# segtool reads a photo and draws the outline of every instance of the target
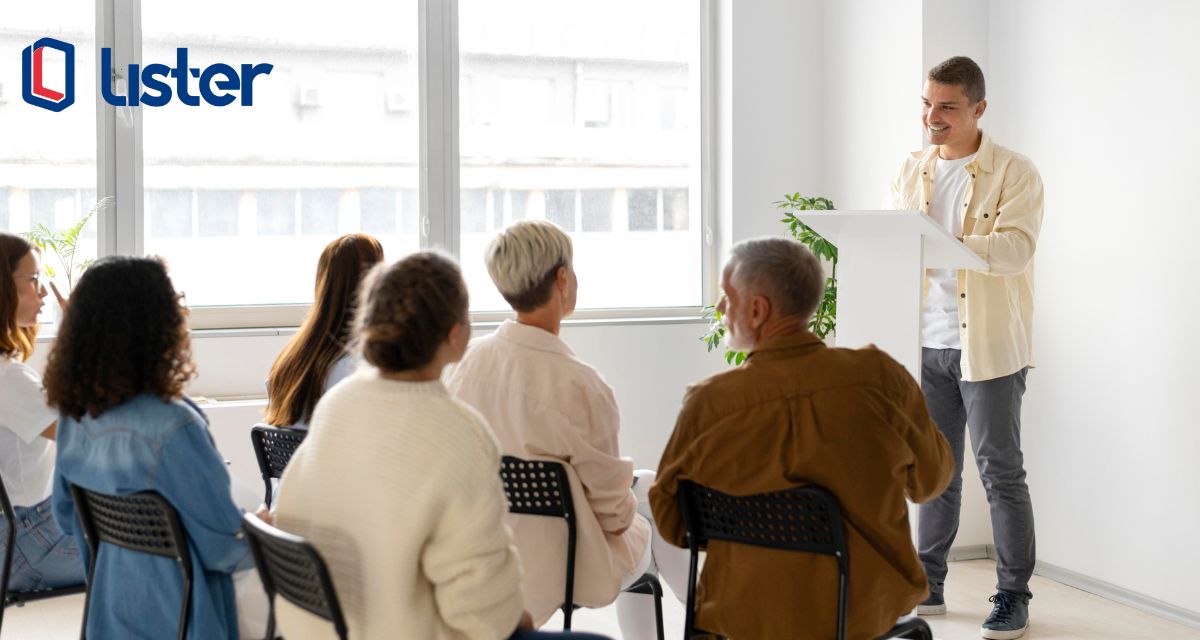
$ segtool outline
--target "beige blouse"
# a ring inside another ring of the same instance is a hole
[[[311,540],[328,565],[353,639],[492,640],[508,637],[516,627],[522,611],[519,565],[508,529],[502,524],[507,511],[499,477],[500,452],[493,436],[475,411],[449,396],[440,382],[402,382],[382,378],[376,369],[367,367],[333,388],[317,405],[306,440],[291,459],[280,484],[276,520],[278,527]],[[287,638],[333,638],[333,625],[277,597],[279,628]]]
[[[447,386],[451,394],[479,410],[492,428],[505,454],[526,458],[558,460],[566,463],[578,520],[574,603],[587,606],[606,606],[616,598],[623,578],[634,571],[649,542],[649,525],[642,517],[635,518],[636,500],[632,492],[632,461],[618,457],[619,413],[612,390],[596,370],[578,359],[562,339],[544,330],[508,320],[493,334],[473,341],[465,358],[448,376]],[[508,522],[514,533],[524,573],[525,606],[540,625],[563,603],[567,538],[564,520],[537,516],[508,515]]]

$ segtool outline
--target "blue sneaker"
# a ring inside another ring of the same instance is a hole
[[[939,593],[931,593],[925,600],[918,604],[916,610],[917,614],[921,616],[938,615],[945,615],[947,610],[944,599],[944,595]]]
[[[1029,597],[1004,591],[999,591],[988,600],[994,603],[993,611],[984,622],[981,627],[981,636],[986,639],[993,640],[1013,640],[1023,637],[1029,625],[1028,604]]]

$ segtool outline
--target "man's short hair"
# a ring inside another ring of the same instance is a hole
[[[986,92],[984,76],[980,67],[970,58],[963,56],[956,56],[948,59],[932,68],[928,74],[928,79],[939,84],[960,86],[972,105],[986,98]]]
[[[542,220],[517,221],[494,238],[485,250],[485,262],[490,277],[506,301],[518,312],[529,312],[541,307],[551,298],[559,267],[570,267],[573,253],[571,238],[554,223]]]
[[[730,264],[734,267],[730,277],[736,287],[745,295],[759,294],[766,296],[781,315],[798,315],[808,319],[813,315],[824,293],[825,275],[821,264],[814,254],[796,240],[770,237],[743,241],[732,247]]]

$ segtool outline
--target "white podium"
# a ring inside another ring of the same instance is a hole
[[[985,270],[986,262],[970,250],[950,233],[919,211],[833,211],[803,212],[797,218],[838,247],[838,264],[836,342],[839,347],[857,348],[872,343],[896,359],[919,381],[921,368],[920,321],[925,268]]]

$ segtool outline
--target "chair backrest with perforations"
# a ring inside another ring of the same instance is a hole
[[[570,630],[574,606],[573,596],[575,579],[576,519],[569,479],[564,464],[559,462],[538,460],[527,460],[512,456],[503,456],[500,474],[510,513],[564,518],[567,526],[567,536],[565,590],[562,609],[564,614],[564,630]]]
[[[561,463],[541,460],[526,460],[512,456],[503,456],[501,468],[501,477],[510,512],[531,515],[540,515],[574,520],[574,510],[568,477],[564,467]]]
[[[299,607],[333,623],[341,639],[347,637],[347,625],[326,564],[311,543],[300,537],[286,532],[263,522],[250,513],[243,517],[243,528],[247,533],[264,588],[269,597],[278,594]]]
[[[185,636],[193,577],[193,570],[186,535],[177,513],[168,501],[156,492],[145,492],[123,495],[101,494],[72,484],[71,489],[79,522],[89,549],[88,585],[92,584],[100,543],[104,542],[134,551],[175,559],[183,572],[184,590],[179,629],[180,639]],[[91,593],[85,604],[84,624],[86,629],[88,609]]]
[[[271,480],[280,478],[293,455],[307,435],[307,430],[275,427],[269,425],[259,424],[251,428],[251,440],[266,489],[265,504],[271,505],[272,489]]]
[[[691,554],[688,601],[685,624],[687,637],[693,632],[698,550],[704,548],[711,539],[782,550],[830,555],[837,559],[839,570],[838,638],[844,637],[849,560],[839,502],[830,491],[815,485],[805,485],[778,491],[742,496],[734,496],[688,481],[682,481],[679,492],[680,504]]]
[[[683,516],[690,535],[696,536],[696,542],[702,546],[709,540],[721,540],[757,546],[846,557],[847,553],[839,505],[835,497],[827,490],[812,485],[746,496],[732,496],[713,489],[685,481],[680,487],[685,512]]]

